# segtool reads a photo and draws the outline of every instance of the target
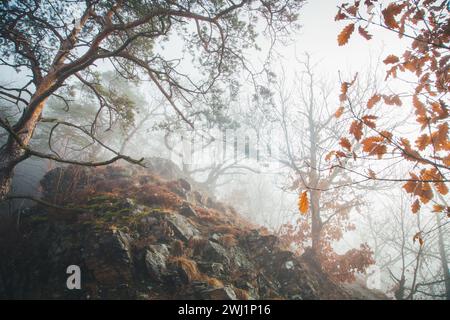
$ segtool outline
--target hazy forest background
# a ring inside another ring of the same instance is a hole
[[[281,237],[286,246],[300,255],[309,247],[317,255],[321,268],[337,282],[361,281],[395,299],[450,299],[449,175],[450,171],[449,111],[450,27],[449,1],[441,0],[416,0],[312,1],[292,0],[270,1],[249,0],[181,1],[52,1],[2,1],[0,8],[0,195],[4,215],[32,204],[40,196],[39,180],[52,168],[73,164],[93,167],[109,164],[144,166],[150,157],[170,159],[202,189],[234,207],[239,213]]]

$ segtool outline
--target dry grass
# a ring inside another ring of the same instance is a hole
[[[249,300],[250,297],[249,293],[245,290],[238,288],[234,288],[234,291],[238,300]]]
[[[155,205],[159,206],[163,208],[173,209],[179,207],[182,203],[182,199],[178,196],[172,192],[168,190],[163,186],[157,185],[146,185],[141,187],[140,187],[136,194],[139,202],[145,205],[151,206],[155,206]]]
[[[191,250],[194,255],[196,255],[200,254],[206,245],[208,241],[208,240],[202,237],[191,237],[188,242],[188,246]]]
[[[212,277],[205,276],[204,279],[208,284],[209,285],[216,288],[220,288],[224,286],[223,282],[220,280],[216,278]]]
[[[210,233],[220,233],[226,235],[231,235],[236,236],[242,233],[244,231],[236,226],[227,224],[218,224],[220,225],[211,226],[210,231]]]
[[[133,248],[137,250],[141,250],[146,247],[152,244],[156,244],[157,242],[157,238],[152,235],[145,237],[141,237],[137,239],[132,242]]]
[[[219,239],[219,241],[224,247],[229,248],[230,248],[237,245],[238,242],[233,234],[228,234],[221,236]]]
[[[189,259],[185,257],[171,257],[171,263],[175,264],[184,271],[188,278],[189,283],[190,282],[198,280],[202,280],[205,276],[199,272],[195,261]]]
[[[183,256],[185,252],[184,243],[180,240],[174,240],[171,247],[171,254],[174,256],[178,257]]]

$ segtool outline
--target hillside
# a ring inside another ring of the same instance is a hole
[[[365,298],[360,291],[357,296],[331,280],[316,267],[313,257],[298,257],[282,246],[276,236],[244,219],[234,209],[195,189],[194,183],[182,178],[174,164],[153,158],[148,169],[126,166],[110,166],[98,168],[83,168],[70,166],[49,171],[42,180],[42,200],[55,206],[37,204],[21,212],[19,228],[16,220],[2,224],[0,247],[0,298],[103,299],[340,299]],[[81,267],[81,290],[67,290],[66,285],[66,267],[73,264]]]

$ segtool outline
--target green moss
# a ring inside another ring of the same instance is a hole
[[[47,215],[34,215],[30,217],[30,220],[33,222],[47,222],[49,219]]]

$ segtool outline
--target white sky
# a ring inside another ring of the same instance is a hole
[[[322,0],[311,0],[306,3],[300,13],[300,22],[302,27],[295,39],[295,43],[288,47],[282,48],[278,47],[277,51],[285,57],[287,63],[294,61],[295,55],[299,56],[306,51],[310,53],[314,61],[320,61],[316,69],[321,73],[328,76],[337,77],[338,70],[352,73],[357,71],[366,69],[371,59],[375,60],[382,51],[384,56],[393,53],[399,53],[405,45],[405,40],[400,40],[396,34],[375,26],[371,27],[372,32],[368,31],[374,36],[369,42],[359,35],[356,28],[349,41],[345,46],[338,46],[337,41],[338,33],[350,22],[346,21],[335,22],[334,18],[337,12],[337,4],[344,1]]]

